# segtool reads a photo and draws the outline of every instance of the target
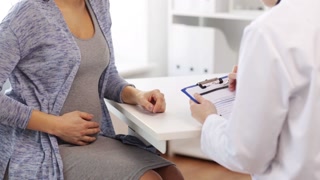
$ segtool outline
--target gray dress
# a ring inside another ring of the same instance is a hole
[[[108,179],[115,180],[138,179],[148,170],[163,167],[173,164],[158,155],[135,146],[127,145],[118,140],[102,136],[98,136],[97,140],[89,145],[85,146],[79,146],[71,145],[59,140],[59,148],[63,163],[64,178],[68,180],[85,180],[89,179],[98,180],[104,180]],[[97,23],[95,15],[93,14],[89,3],[86,3],[95,27],[95,33],[92,38],[86,40],[75,38],[81,52],[81,63],[78,71],[62,110],[61,114],[78,110],[90,113],[94,115],[94,121],[100,122],[102,116],[102,112],[99,100],[98,91],[98,82],[101,74],[109,62],[109,50],[105,39]]]

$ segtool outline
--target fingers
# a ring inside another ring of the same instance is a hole
[[[84,112],[78,111],[80,117],[85,120],[92,120],[93,116],[94,115]]]
[[[94,128],[98,128],[99,129],[100,124],[94,121],[87,121],[85,124],[85,128],[89,128],[87,129]]]
[[[164,96],[159,90],[152,90],[154,91],[147,92],[146,95],[147,96],[146,100],[142,105],[145,109],[151,112],[155,113],[159,113],[164,112],[166,108],[166,104]]]
[[[86,129],[95,128],[99,128],[99,126],[100,124],[94,121],[90,121],[93,120],[93,115],[85,112],[82,112],[78,111],[79,115],[79,117],[86,121],[84,125],[84,126]]]
[[[99,123],[91,121],[86,121],[84,127],[83,131],[82,129],[81,137],[86,136],[93,136],[99,133],[102,130],[99,127]]]
[[[84,120],[89,121],[87,122],[85,127],[88,128],[95,128],[99,127],[99,123],[92,121],[90,120],[93,120],[93,115],[85,112],[78,111],[80,117]]]
[[[89,136],[82,136],[84,137],[80,137],[82,138],[78,140],[74,143],[72,144],[81,145],[79,146],[84,146],[89,144],[95,141],[97,139],[95,137]]]
[[[194,97],[201,105],[205,100],[205,98],[203,98],[200,94],[196,93],[195,92]]]
[[[80,136],[88,136],[86,135],[90,136],[94,135],[100,132],[101,131],[100,128],[84,128],[86,129],[82,130],[80,134],[82,135]]]
[[[229,77],[229,89],[230,91],[234,91],[236,88],[236,82],[237,76],[238,66],[234,66],[232,72],[228,75]]]
[[[231,73],[227,76],[229,77],[229,82],[232,81],[234,81],[237,77],[237,73]]]
[[[190,99],[189,102],[190,105],[192,105],[196,103],[194,101]]]
[[[236,78],[237,73],[238,69],[238,66],[234,66],[231,73],[229,73],[229,80],[232,79],[230,80],[235,80]]]
[[[238,69],[238,66],[236,64],[233,68],[232,73],[237,73]]]
[[[86,145],[96,140],[95,135],[100,132],[100,127],[99,129],[100,124],[97,122],[93,121],[93,115],[89,113],[78,111],[72,111],[74,112],[67,113],[63,115],[62,116],[63,121],[61,121],[62,125],[60,129],[56,135],[65,141],[73,144],[82,145]]]
[[[165,99],[163,94],[159,92],[158,94],[154,96],[154,103],[155,101],[154,107],[152,111],[154,113],[164,112],[166,108],[166,104]]]
[[[96,137],[92,136],[83,136],[81,139],[82,142],[89,143],[94,142],[96,139]]]
[[[80,134],[83,134],[79,136],[76,141],[75,144],[83,146],[83,145],[87,145],[95,141],[96,139],[95,135],[100,132],[100,129],[99,128],[95,128],[93,129],[89,129],[85,130],[85,132]]]
[[[194,98],[200,103],[198,104],[196,103],[191,100],[190,101],[190,109],[192,117],[199,121],[199,122],[203,124],[209,115],[213,114],[217,114],[217,110],[213,103],[206,99],[202,96],[201,95],[196,93],[195,95],[194,93]]]

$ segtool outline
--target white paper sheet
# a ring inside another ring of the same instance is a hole
[[[185,93],[188,97],[196,102],[196,101],[193,97],[195,93],[197,93],[201,95],[206,99],[210,101],[216,106],[218,114],[219,114],[227,119],[229,118],[232,111],[234,101],[235,97],[235,92],[231,92],[228,88],[228,84],[211,84],[211,85],[203,89],[199,86],[197,85],[193,85],[182,89],[181,91]]]

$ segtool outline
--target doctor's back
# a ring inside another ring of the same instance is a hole
[[[260,152],[264,156],[265,168],[261,174],[257,172],[256,179],[301,180],[312,180],[320,179],[320,19],[320,0],[283,0],[280,4],[272,9],[253,23],[246,29],[242,48],[252,48],[253,53],[246,49],[240,58],[239,66],[243,71],[238,73],[240,80],[246,80],[245,84],[251,84],[244,89],[239,88],[237,94],[248,99],[255,98],[254,91],[260,96],[265,96],[251,101],[254,104],[261,104],[251,108],[252,112],[235,112],[233,117],[238,116],[236,119],[248,118],[248,116],[259,121],[267,121],[265,125],[273,130],[268,131],[266,127],[265,139],[261,139],[261,144],[265,143],[270,146]],[[256,47],[251,47],[250,43],[257,45]],[[247,88],[252,89],[244,94]],[[261,113],[265,115],[261,119]]]
[[[254,21],[245,29],[240,50],[239,59],[237,81],[236,98],[230,119],[217,121],[219,116],[209,116],[203,126],[202,141],[202,148],[204,152],[217,162],[232,170],[251,174],[254,180],[320,180],[320,19],[320,0],[282,0],[280,4],[274,7]]]

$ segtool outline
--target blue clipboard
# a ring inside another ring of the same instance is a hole
[[[207,79],[203,81],[199,82],[194,85],[189,86],[182,89],[180,90],[185,94],[192,100],[197,103],[200,103],[192,96],[196,93],[200,94],[201,95],[205,95],[217,91],[228,88],[228,76],[224,76],[222,77],[218,77],[210,79]]]
[[[225,77],[220,77],[202,81],[197,83],[197,84],[186,87],[180,90],[185,94],[192,100],[197,103],[200,103],[194,98],[193,94],[197,93],[201,95],[205,98],[210,101],[216,106],[218,114],[223,117],[227,119],[229,118],[232,111],[235,98],[235,92],[228,89],[229,81],[228,76],[223,76]]]

